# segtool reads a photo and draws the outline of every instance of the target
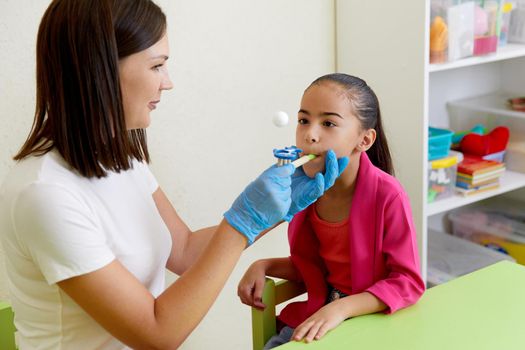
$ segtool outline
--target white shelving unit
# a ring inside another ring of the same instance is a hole
[[[466,58],[459,60],[451,62],[440,64],[430,64],[428,70],[430,73],[458,68],[471,66],[510,59],[521,57],[525,56],[525,45],[519,44],[514,44],[510,43],[505,46],[498,49],[497,53],[492,54],[484,56],[479,56]]]
[[[442,64],[429,64],[428,59],[429,46],[430,0],[409,0],[393,2],[377,0],[336,0],[337,70],[362,77],[371,85],[378,95],[388,140],[393,154],[397,177],[409,194],[418,235],[423,275],[427,274],[428,222],[439,223],[444,215],[450,210],[479,202],[488,198],[509,194],[515,197],[525,186],[525,174],[507,171],[502,178],[498,189],[466,197],[459,195],[427,204],[428,140],[428,125],[466,131],[477,123],[483,123],[488,129],[498,125],[507,125],[511,130],[511,139],[525,141],[525,113],[512,111],[506,105],[506,98],[525,94],[525,45],[509,44],[491,55],[469,58]]]
[[[507,100],[512,97],[515,97],[515,94],[500,92],[485,95],[454,101],[450,101],[448,104],[449,108],[459,108],[488,115],[490,114],[501,117],[508,117],[525,119],[525,112],[515,111],[509,108],[507,104]]]
[[[506,170],[500,179],[500,184],[499,188],[469,196],[455,195],[451,197],[436,201],[427,205],[427,216],[430,216],[438,214],[473,203],[518,189],[525,187],[525,174]]]

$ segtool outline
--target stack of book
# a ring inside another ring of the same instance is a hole
[[[463,195],[470,195],[497,188],[499,187],[499,179],[506,169],[504,163],[499,162],[492,160],[485,160],[481,158],[465,155],[464,160],[458,164],[458,169],[456,183],[456,190]]]

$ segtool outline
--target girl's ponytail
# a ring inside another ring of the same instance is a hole
[[[376,139],[374,143],[367,152],[366,152],[370,159],[373,164],[385,172],[391,175],[394,175],[394,171],[391,157],[388,145],[385,134],[383,128],[381,118],[381,114],[378,106],[377,115],[377,120],[375,128],[376,132]]]

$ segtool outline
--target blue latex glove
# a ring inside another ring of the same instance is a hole
[[[225,218],[232,227],[247,237],[250,246],[258,234],[282,220],[284,216],[288,213],[291,203],[291,176],[295,169],[293,165],[290,164],[278,167],[275,164],[261,174],[258,178],[248,185],[244,191],[238,196],[231,207],[224,215]]]
[[[317,173],[314,178],[311,178],[306,175],[302,167],[296,170],[292,178],[292,196],[291,194],[292,203],[288,212],[284,219],[290,222],[294,215],[301,211],[317,200],[327,190],[332,187],[336,180],[350,162],[348,157],[337,158],[334,151],[330,150],[326,153],[325,164],[325,174]]]

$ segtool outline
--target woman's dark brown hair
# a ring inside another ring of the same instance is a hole
[[[352,103],[356,115],[360,122],[363,129],[365,130],[373,128],[376,132],[376,139],[373,145],[367,151],[368,156],[373,164],[388,174],[393,175],[394,173],[391,157],[386,137],[383,129],[378,99],[376,95],[364,80],[357,77],[341,73],[332,73],[318,78],[310,85],[319,84],[328,81],[333,82],[342,87]]]
[[[69,164],[85,177],[104,177],[107,170],[118,171],[130,169],[132,159],[149,162],[145,130],[141,129],[127,131],[125,123],[119,77],[119,59],[146,49],[160,40],[166,31],[166,19],[161,9],[150,0],[55,0],[50,4],[41,21],[37,37],[36,64],[36,109],[32,128],[26,141],[14,159],[19,160],[31,155],[42,155],[55,148]]]

